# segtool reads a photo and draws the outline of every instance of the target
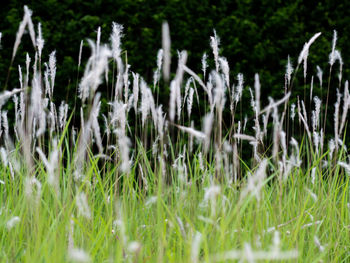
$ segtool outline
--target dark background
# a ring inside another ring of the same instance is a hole
[[[55,96],[57,100],[68,99],[71,105],[76,92],[78,55],[80,40],[88,38],[96,39],[96,31],[99,25],[102,30],[102,42],[109,42],[112,20],[124,25],[123,49],[127,51],[129,63],[132,71],[140,73],[150,84],[156,65],[156,54],[161,45],[161,24],[165,19],[169,22],[171,34],[173,59],[172,64],[172,73],[177,65],[176,50],[187,50],[189,55],[187,64],[196,72],[201,72],[201,57],[204,51],[210,55],[210,63],[213,67],[212,54],[209,43],[209,39],[215,28],[221,39],[220,55],[227,57],[231,70],[231,80],[235,80],[237,73],[242,72],[245,77],[246,86],[253,86],[255,71],[260,74],[263,92],[262,99],[268,96],[282,97],[283,92],[285,65],[290,54],[294,67],[304,43],[317,32],[322,32],[321,37],[311,46],[309,58],[307,83],[310,83],[311,75],[315,75],[315,94],[321,96],[316,77],[316,64],[324,70],[324,82],[326,86],[329,71],[328,56],[331,50],[331,45],[334,28],[338,31],[338,38],[337,48],[341,51],[344,62],[344,80],[349,74],[348,66],[350,43],[350,19],[349,15],[350,1],[302,1],[298,0],[262,1],[247,0],[239,1],[192,1],[180,0],[158,1],[126,0],[110,1],[77,1],[61,0],[34,1],[30,2],[16,0],[0,4],[0,30],[3,34],[0,53],[0,87],[4,87],[17,29],[23,16],[23,7],[26,3],[33,12],[32,18],[35,25],[41,21],[45,44],[43,54],[43,61],[48,61],[48,54],[55,50],[57,55],[57,72],[55,88]],[[33,62],[34,52],[28,33],[23,38],[14,62],[8,89],[19,87],[17,69],[18,64],[25,66],[24,52],[29,52]],[[304,86],[302,68],[296,80],[295,91],[303,94]],[[167,104],[168,86],[161,89],[163,99],[162,103]],[[86,42],[83,51],[83,60],[89,56],[90,52]],[[333,97],[338,84],[335,80],[331,88]],[[245,88],[244,97],[249,98],[249,92]],[[334,72],[334,78],[338,70],[337,63]],[[332,106],[335,98],[331,98]]]

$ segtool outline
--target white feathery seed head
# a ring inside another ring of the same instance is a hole
[[[319,121],[321,109],[321,100],[316,96],[314,97],[315,109],[315,121],[316,121],[315,125],[318,129],[319,125]]]
[[[157,55],[157,69],[160,73],[162,67],[163,57],[164,57],[163,52],[164,54],[163,49],[159,49]]]
[[[85,41],[81,40],[79,49],[78,64],[78,69],[80,67],[81,63],[82,55],[82,51],[84,42]]]
[[[244,80],[242,72],[241,74],[240,72],[237,76],[238,81],[238,85],[236,87],[235,100],[236,104],[238,103],[242,96]]]
[[[100,49],[101,33],[101,27],[99,26],[97,30],[96,43],[96,52],[98,56]]]
[[[9,220],[6,222],[6,226],[8,230],[10,230],[16,225],[20,222],[20,217],[16,216],[13,217]]]
[[[204,148],[206,152],[208,151],[210,143],[210,137],[212,129],[213,119],[213,113],[211,112],[205,116],[203,122],[203,131],[206,137],[204,144]]]
[[[205,203],[209,201],[214,201],[216,198],[221,192],[221,187],[217,185],[213,185],[205,189],[204,200]]]
[[[165,115],[163,113],[162,109],[162,105],[161,105],[156,109],[157,115],[157,124],[156,126],[158,131],[159,137],[160,135],[161,140],[163,140],[164,132],[165,119]]]
[[[191,114],[193,101],[194,89],[192,88],[190,88],[189,93],[187,100],[187,109],[189,117],[190,119]]]
[[[334,61],[338,60],[339,62],[339,75],[338,73],[339,85],[341,82],[342,76],[343,64],[344,64],[342,59],[341,54],[339,50],[335,50],[334,55]]]
[[[206,138],[206,134],[200,131],[198,131],[192,128],[179,125],[176,125],[176,127],[183,131],[188,133],[199,139],[204,139]]]
[[[266,177],[266,169],[268,164],[267,159],[263,159],[265,160],[262,160],[259,166],[254,175],[250,175],[248,178],[248,181],[246,186],[241,193],[241,197],[240,198],[241,200],[245,198],[248,194],[252,194],[256,197],[257,201],[260,201],[260,192],[264,184],[264,181]]]
[[[137,109],[139,94],[139,74],[135,73],[132,73],[133,77],[133,99],[134,97],[133,106],[136,113],[138,109]]]
[[[214,36],[211,36],[210,39],[210,46],[211,46],[214,57],[215,64],[216,70],[218,73],[219,71],[219,51],[220,39],[217,35],[215,29],[214,32]]]
[[[49,68],[50,72],[51,88],[51,95],[53,95],[54,86],[56,73],[56,51],[53,51],[49,56]]]
[[[139,110],[141,111],[142,119],[142,125],[144,126],[148,117],[149,113],[151,109],[151,102],[148,90],[150,90],[149,89],[146,83],[142,78],[141,80],[141,86],[140,84],[142,98],[141,99],[141,106]],[[175,101],[172,103],[174,103],[173,105],[175,108]],[[174,113],[174,117],[175,115],[175,110],[173,107]],[[175,98],[172,99],[175,100]]]
[[[59,125],[62,131],[65,128],[67,119],[68,109],[68,104],[63,101],[62,101],[60,106],[59,109]]]
[[[335,104],[334,105],[334,128],[335,144],[336,148],[338,147],[339,131],[339,111],[341,99],[341,92],[340,94],[339,89],[337,89],[337,100]]]
[[[214,77],[215,82],[214,97],[214,103],[217,109],[219,109],[221,112],[223,109],[226,101],[225,94],[225,89],[224,82],[221,76],[221,75],[214,71],[213,70],[212,74]]]
[[[51,89],[50,80],[49,82],[49,77],[50,71],[49,73],[49,68],[46,62],[44,64],[45,69],[44,74],[44,79],[45,93],[45,97],[47,94],[49,98],[52,98]]]
[[[123,25],[113,22],[112,25],[112,32],[110,37],[111,41],[112,49],[112,56],[114,60],[117,64],[118,73],[122,74],[123,70],[124,71],[123,67],[123,63],[121,57],[121,39],[123,36]]]
[[[302,61],[307,59],[309,53],[309,49],[310,47],[313,43],[321,34],[321,32],[319,32],[315,34],[309,41],[305,43],[303,48],[300,54],[299,55],[298,59],[298,63],[299,65]]]
[[[192,76],[191,77],[187,79],[185,86],[185,91],[184,100],[187,98],[190,87],[192,82],[194,83],[194,80]]]
[[[171,55],[171,47],[170,32],[168,23],[165,20],[162,25],[162,46],[164,58],[163,59],[163,76],[166,82],[167,81],[168,81],[170,77],[170,73]]]
[[[14,89],[11,91],[7,91],[7,90],[1,93],[0,94],[0,110],[2,107],[8,100],[9,99],[14,95],[22,91],[22,89]]]
[[[328,145],[329,152],[330,158],[331,159],[332,159],[335,148],[335,143],[334,139],[330,139]]]
[[[176,110],[178,120],[180,120],[181,116],[182,104],[181,87],[183,79],[184,69],[184,65],[186,64],[187,58],[187,53],[186,51],[182,51],[177,53],[179,58],[178,62],[178,66],[175,78],[175,96],[176,106],[177,112]]]
[[[119,129],[118,129],[114,132],[116,132],[118,139],[118,143],[120,154],[121,159],[122,161],[120,167],[120,171],[125,173],[129,173],[130,171],[130,160],[129,156],[130,148],[131,143],[129,138],[126,136],[124,132]]]
[[[259,74],[256,73],[255,76],[254,89],[255,87],[255,106],[256,114],[258,115],[260,111],[260,92],[261,94],[260,90],[261,88]]]
[[[125,133],[126,126],[127,122],[126,116],[127,104],[125,104],[119,101],[115,101],[112,103],[109,104],[112,105],[112,114],[110,122],[112,124],[113,128],[119,128]]]
[[[225,81],[226,86],[229,87],[230,87],[230,83],[229,72],[230,70],[228,62],[226,58],[224,57],[220,57],[219,60],[220,66],[222,71],[224,75]]]
[[[313,169],[312,167],[311,174],[311,181],[313,185],[314,185],[316,178],[316,167],[314,167]]]
[[[307,43],[305,43],[303,48],[300,54],[299,53],[298,61],[298,65],[300,65],[303,60],[304,62],[304,78],[306,78],[307,68],[307,60],[309,53],[309,49],[310,47],[313,43],[321,34],[321,32],[317,32]]]
[[[32,41],[34,47],[36,47],[36,42],[34,26],[31,18],[32,16],[32,10],[30,10],[25,4],[24,9],[25,16],[27,16],[27,24],[29,32],[30,37]]]
[[[319,249],[320,252],[322,253],[325,249],[325,247],[321,245],[320,241],[319,240],[315,234],[314,238],[314,242]]]
[[[311,113],[312,128],[313,132],[316,132],[317,126],[317,121],[316,112],[313,110]]]
[[[26,79],[25,83],[26,83],[25,87],[27,87],[29,80],[29,70],[31,59],[28,53],[26,53]]]
[[[350,100],[349,85],[348,81],[345,81],[344,88],[343,105],[342,115],[340,128],[339,133],[339,135],[341,135],[343,130],[345,126],[347,115],[350,105]]]
[[[108,67],[108,59],[112,56],[112,51],[105,45],[100,48],[99,54],[96,54],[96,45],[90,40],[88,40],[92,51],[92,54],[88,61],[82,78],[79,85],[79,96],[84,103],[89,96],[93,97],[98,87],[102,82],[102,76]],[[115,94],[119,93],[117,89]]]
[[[336,49],[334,52],[334,61],[337,61],[338,60],[341,67],[342,67],[343,63],[344,64],[342,59],[340,51]]]
[[[131,241],[130,243],[129,241],[128,247],[128,251],[131,253],[136,254],[140,252],[141,248],[142,247],[140,243],[136,241]]]
[[[191,250],[191,262],[195,263],[199,262],[200,244],[202,239],[202,235],[201,233],[197,231],[192,241]]]
[[[291,80],[291,76],[293,72],[293,68],[292,64],[290,60],[290,56],[288,54],[288,59],[286,67],[286,74],[288,82],[288,85],[290,85]]]
[[[39,74],[35,74],[32,80],[31,102],[30,109],[30,114],[31,114],[30,118],[40,118],[43,109],[42,96],[42,90],[40,78]]]
[[[3,128],[5,135],[5,140],[7,141],[9,138],[9,127],[7,115],[7,111],[2,111],[1,114],[1,118],[2,122],[1,124]]]
[[[74,248],[70,248],[68,251],[68,257],[71,261],[85,263],[91,262],[91,258],[90,258],[89,254],[82,249]]]
[[[94,107],[93,108],[90,113],[90,118],[91,126],[97,146],[99,150],[99,153],[102,154],[103,150],[101,134],[100,130],[100,126],[98,120],[99,112],[100,114],[101,101],[98,101],[97,105]]]
[[[201,60],[202,66],[203,75],[203,79],[205,79],[206,73],[206,71],[208,67],[207,58],[208,60],[208,55],[205,53],[204,53]]]
[[[88,219],[91,219],[91,211],[89,206],[88,203],[87,197],[85,193],[83,192],[81,192],[76,195],[76,204],[78,211],[79,214],[84,217]]]
[[[124,99],[125,103],[128,103],[129,95],[129,88],[130,84],[129,79],[129,72],[130,66],[128,63],[125,68],[125,70],[123,74],[124,90]],[[105,72],[107,73],[106,76],[108,76],[108,72],[107,74],[108,68],[108,64],[107,62]]]
[[[296,106],[294,102],[292,105],[291,103],[291,117],[292,121],[294,121],[295,115],[295,110]]]
[[[8,155],[4,147],[2,147],[0,148],[0,152],[1,160],[2,162],[5,167],[8,167],[8,163],[9,164],[7,155]]]
[[[343,168],[344,168],[345,171],[348,176],[350,176],[350,166],[349,164],[345,162],[339,161],[338,164],[340,166]]]
[[[52,141],[52,150],[50,154],[49,153],[49,158],[47,159],[41,148],[37,147],[36,150],[38,153],[46,169],[47,175],[47,181],[50,186],[53,187],[56,192],[57,196],[60,193],[59,188],[59,179],[57,174],[57,170],[59,165],[59,152],[57,140],[55,137]]]
[[[25,180],[25,192],[26,196],[30,199],[33,198],[36,203],[40,202],[42,185],[38,179],[33,176],[31,177],[27,177]],[[36,188],[35,191],[36,192],[35,196],[33,196],[34,188],[34,187]]]
[[[335,47],[336,49],[337,36],[337,32],[335,29],[333,32],[332,48],[331,52],[329,56],[329,63],[332,67],[336,60],[336,56],[335,52],[336,50]]]
[[[175,118],[176,100],[176,93],[177,93],[176,89],[177,89],[176,85],[176,81],[172,80],[170,84],[170,92],[169,109],[169,117],[172,122],[173,122]]]
[[[22,69],[20,65],[18,65],[19,80],[20,84],[20,88],[23,89],[23,82]]]
[[[28,26],[29,31],[33,44],[34,47],[36,47],[35,40],[35,33],[33,24],[31,19],[32,13],[32,12],[25,4],[24,9],[24,15],[22,20],[19,26],[18,30],[16,34],[16,38],[15,43],[13,48],[12,59],[13,60],[16,54],[16,53],[21,41],[21,39],[25,31],[26,26]]]
[[[38,26],[38,36],[36,40],[37,49],[38,49],[39,58],[41,58],[42,50],[44,46],[45,41],[44,40],[42,34],[41,24],[39,21],[37,28]]]
[[[321,68],[317,65],[316,69],[317,67],[317,76],[319,80],[320,86],[321,87],[322,87],[323,79],[323,72]]]

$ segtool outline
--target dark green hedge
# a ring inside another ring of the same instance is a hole
[[[33,11],[33,19],[35,23],[42,22],[45,41],[44,56],[53,50],[57,50],[58,70],[56,93],[62,98],[71,97],[75,93],[76,83],[78,52],[81,39],[96,38],[96,29],[101,25],[103,41],[108,41],[112,21],[125,25],[124,49],[128,50],[128,59],[133,71],[138,71],[150,82],[155,68],[157,51],[161,46],[161,22],[167,20],[170,24],[172,43],[172,50],[175,58],[176,50],[186,49],[189,54],[188,65],[196,71],[200,71],[200,59],[204,51],[211,53],[209,46],[209,38],[214,27],[221,39],[221,55],[226,56],[232,70],[232,80],[238,72],[244,73],[247,85],[252,85],[254,72],[260,73],[264,94],[279,96],[283,93],[284,73],[288,53],[295,63],[304,43],[315,33],[319,31],[324,33],[311,48],[309,60],[309,79],[315,73],[317,64],[324,69],[326,78],[328,70],[328,55],[331,49],[333,29],[337,29],[339,37],[338,47],[342,52],[345,67],[344,77],[348,76],[347,60],[349,62],[350,34],[350,2],[329,0],[325,1],[277,0],[279,1],[253,0],[234,1],[230,0],[212,1],[205,0],[197,1],[190,0],[146,1],[139,0],[73,1],[69,0],[25,1],[14,0],[1,6],[0,30],[3,34],[2,45],[0,52],[0,86],[4,86],[16,32],[23,15],[23,5],[27,4]],[[10,86],[18,86],[16,68],[19,63],[24,64],[24,55],[27,50],[33,55],[33,50],[29,37],[25,36],[15,61],[11,75]],[[84,58],[89,55],[89,49],[84,47]],[[299,82],[303,83],[301,71]],[[173,59],[173,67],[177,64]]]

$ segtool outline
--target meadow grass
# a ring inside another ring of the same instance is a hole
[[[267,262],[273,261],[292,262],[350,262],[350,213],[349,178],[350,168],[346,144],[347,115],[350,104],[348,82],[342,83],[342,62],[340,53],[336,48],[337,36],[335,32],[330,57],[330,75],[337,60],[340,66],[336,106],[331,107],[324,109],[320,98],[310,95],[310,101],[300,99],[291,92],[299,67],[304,67],[304,83],[308,80],[306,66],[310,46],[321,34],[316,34],[304,45],[294,72],[289,56],[286,69],[284,93],[277,99],[269,98],[268,103],[261,101],[259,74],[254,76],[254,88],[244,87],[243,74],[238,74],[237,81],[233,80],[227,60],[220,56],[219,39],[215,32],[210,40],[216,69],[210,72],[207,68],[208,55],[203,55],[202,74],[198,75],[186,66],[187,52],[178,52],[178,67],[175,75],[170,74],[170,33],[168,23],[163,24],[163,47],[158,53],[153,85],[148,85],[138,74],[131,72],[123,56],[121,41],[123,26],[113,23],[110,45],[100,44],[101,28],[97,30],[97,41],[88,40],[92,52],[77,88],[80,103],[71,110],[65,102],[59,104],[54,98],[56,63],[55,51],[51,53],[47,63],[41,64],[44,41],[38,24],[38,38],[31,20],[32,12],[25,6],[25,14],[17,34],[11,65],[15,62],[16,51],[27,26],[35,49],[34,63],[27,54],[25,73],[19,65],[19,88],[0,94],[0,103],[3,109],[10,98],[14,101],[15,117],[10,128],[5,109],[1,111],[0,224],[0,262]],[[158,90],[170,86],[168,114],[158,103]],[[251,116],[246,117],[241,108],[243,92],[251,95]],[[321,119],[334,108],[334,131],[325,132],[327,119]],[[103,104],[98,88],[103,84],[110,88],[109,103]],[[206,115],[191,117],[192,108]],[[82,43],[79,52],[78,69],[81,64]],[[112,62],[114,71],[108,72],[108,67]],[[332,85],[330,76],[327,84],[329,90]],[[322,72],[318,77],[322,89]],[[202,124],[202,129],[195,128]]]
[[[192,184],[184,184],[179,181],[173,181],[166,189],[157,184],[160,177],[153,173],[148,174],[149,189],[148,193],[137,187],[136,174],[132,172],[127,177],[119,194],[115,194],[115,182],[113,172],[102,175],[95,159],[91,159],[87,176],[92,185],[81,185],[79,190],[74,187],[72,173],[67,168],[62,168],[61,198],[58,198],[52,188],[47,184],[43,167],[39,165],[36,178],[43,183],[40,196],[33,195],[34,200],[30,200],[25,192],[25,177],[17,176],[15,180],[11,179],[8,171],[2,170],[2,177],[5,183],[2,187],[1,202],[1,257],[4,261],[43,262],[67,262],[69,246],[81,248],[96,262],[110,261],[115,262],[129,261],[134,262],[224,262],[230,258],[228,251],[235,250],[243,254],[233,259],[245,259],[249,261],[249,252],[247,246],[253,251],[277,251],[276,258],[281,251],[297,251],[298,257],[291,260],[305,262],[346,262],[349,258],[349,178],[340,175],[339,170],[334,171],[328,176],[318,173],[313,184],[309,172],[302,170],[296,171],[279,187],[276,173],[272,173],[263,183],[260,193],[260,203],[251,195],[241,201],[240,185],[216,184],[219,189],[208,194],[208,189],[213,187],[209,179],[201,180],[205,172],[198,167],[198,160],[188,161],[194,172],[189,175]],[[76,206],[76,192],[84,189],[91,212],[91,218],[84,217]],[[8,222],[16,216],[21,220],[10,229]],[[196,233],[200,233],[200,240],[195,244]],[[215,167],[209,166],[205,169],[214,171]],[[280,238],[274,241],[277,232]]]

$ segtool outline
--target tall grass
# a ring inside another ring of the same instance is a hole
[[[309,102],[293,93],[294,82],[303,61],[305,85],[309,79],[307,75],[307,60],[310,46],[321,34],[316,34],[304,45],[294,71],[290,56],[286,68],[284,93],[278,98],[269,97],[267,102],[261,100],[261,86],[259,74],[254,75],[254,89],[245,85],[246,80],[241,72],[236,78],[231,74],[227,59],[220,55],[220,40],[215,31],[210,40],[216,69],[208,70],[208,54],[203,55],[200,75],[186,65],[187,51],[178,52],[177,73],[170,74],[171,54],[170,28],[166,22],[162,27],[162,48],[157,54],[153,86],[149,84],[127,64],[127,56],[122,48],[123,26],[112,23],[111,43],[101,44],[101,29],[97,30],[96,41],[87,39],[92,54],[86,62],[81,63],[82,53],[86,51],[80,43],[78,66],[85,65],[83,74],[77,85],[78,103],[71,109],[66,102],[57,102],[54,98],[59,87],[55,87],[56,66],[56,52],[52,52],[48,58],[41,57],[44,41],[39,23],[36,39],[30,10],[25,6],[25,14],[19,28],[14,46],[11,67],[27,27],[36,53],[27,56],[25,67],[18,64],[19,87],[0,94],[0,103],[3,109],[14,100],[15,118],[10,126],[6,111],[2,109],[1,129],[0,228],[1,260],[5,262],[108,262],[200,262],[255,261],[348,262],[350,257],[349,236],[350,226],[349,165],[346,137],[347,116],[350,100],[347,80],[343,85],[341,75],[343,64],[339,51],[335,50],[336,32],[330,56],[330,75],[336,61],[340,62],[339,82],[334,110],[334,131],[325,131],[329,95],[324,109],[321,96],[311,96]],[[169,103],[163,108],[156,91],[170,87]],[[252,113],[242,111],[242,104],[251,104]],[[314,110],[307,112],[305,104],[314,102]],[[108,94],[100,94],[101,86],[108,86]],[[102,104],[101,95],[111,99],[107,105]],[[243,100],[242,93],[250,94],[250,101]],[[328,90],[334,86],[329,75]],[[322,72],[318,76],[322,88]]]

